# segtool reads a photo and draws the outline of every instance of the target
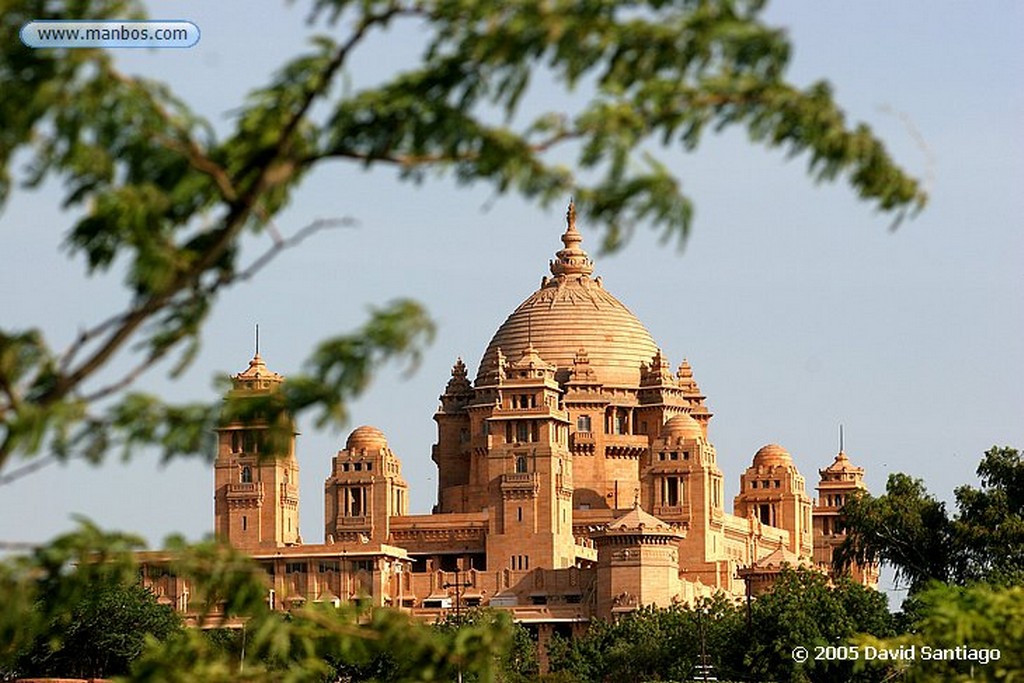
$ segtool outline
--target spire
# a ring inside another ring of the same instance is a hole
[[[567,227],[565,233],[560,237],[565,247],[556,253],[556,260],[551,261],[550,266],[552,274],[556,276],[567,275],[583,275],[588,276],[592,274],[594,269],[593,263],[586,252],[579,246],[582,242],[582,237],[576,227],[576,213],[574,201],[570,200],[566,215]]]
[[[268,369],[259,352],[258,343],[258,324],[256,330],[256,345],[254,357],[249,361],[247,369],[233,376],[232,381],[234,390],[261,390],[265,391],[278,385],[285,379],[282,375]]]

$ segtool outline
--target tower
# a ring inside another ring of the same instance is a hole
[[[347,440],[345,448],[337,453],[332,460],[332,471],[325,483],[325,538],[333,538],[340,543],[360,540],[366,542],[387,543],[390,535],[390,517],[408,515],[408,487],[401,475],[401,463],[388,446],[385,435],[377,427],[361,426],[352,432]]]
[[[272,401],[284,380],[282,375],[269,370],[257,352],[246,370],[232,377],[232,387],[226,398],[226,422],[217,429],[218,445],[215,466],[215,534],[222,540],[237,548],[250,551],[300,543],[298,513],[299,497],[298,480],[299,468],[295,455],[295,429],[290,417],[282,417],[273,425],[267,423],[265,403]]]
[[[734,500],[734,514],[742,518],[755,517],[761,524],[786,530],[789,536],[786,548],[797,556],[809,557],[812,553],[811,499],[806,495],[804,478],[797,469],[788,451],[778,444],[768,444],[757,451],[750,466],[740,478],[740,492]]]
[[[561,391],[555,379],[555,366],[546,363],[531,345],[496,378],[499,402],[486,422],[494,438],[486,458],[488,476],[489,530],[487,541],[488,570],[505,569],[524,571],[540,567],[557,569],[571,567],[575,558],[572,511],[572,461],[568,449],[568,417],[561,404]]]
[[[823,469],[819,470],[820,480],[817,488],[818,496],[813,512],[814,540],[813,556],[815,564],[827,571],[831,571],[833,555],[836,548],[842,543],[846,536],[840,511],[842,507],[851,497],[867,491],[864,481],[864,469],[853,465],[843,450],[840,450],[832,464]],[[868,586],[876,586],[879,576],[878,565],[863,566],[855,565],[850,569],[851,578],[861,584]]]
[[[613,521],[594,536],[598,557],[596,583],[597,612],[601,614],[614,614],[634,610],[643,605],[669,606],[681,591],[679,575],[679,541],[685,536],[682,531],[647,513],[637,504],[632,510]]]

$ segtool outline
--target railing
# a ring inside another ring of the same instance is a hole
[[[228,498],[243,498],[262,497],[263,493],[262,483],[258,482],[250,483],[230,483],[227,487],[227,494]]]

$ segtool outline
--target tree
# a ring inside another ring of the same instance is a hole
[[[500,654],[495,663],[495,680],[499,683],[522,683],[535,680],[539,670],[537,644],[527,628],[517,623],[511,623],[506,612],[485,608],[471,608],[458,614],[451,612],[433,626],[441,633],[453,635],[468,626],[475,627],[501,624],[510,631],[510,646],[508,650]],[[463,675],[462,680],[466,683],[473,683],[479,680],[478,676],[470,673]]]
[[[944,504],[929,494],[922,481],[900,473],[889,475],[884,495],[877,497],[866,494],[852,497],[841,510],[847,536],[835,555],[836,567],[842,574],[851,563],[866,564],[880,562],[895,568],[897,581],[905,582],[913,593],[931,581],[945,582],[953,578],[960,563],[953,545],[953,528]]]
[[[969,580],[978,580],[1009,584],[1024,584],[1024,459],[1019,451],[1013,448],[993,446],[985,454],[976,471],[981,483],[981,487],[962,486],[955,490],[958,514],[953,523],[953,531],[965,560],[964,575]]]
[[[575,681],[626,681],[691,680],[705,653],[708,663],[722,681],[741,669],[734,666],[737,653],[735,643],[745,622],[740,610],[720,594],[714,598],[702,600],[695,606],[674,605],[665,609],[645,607],[613,621],[593,622],[584,637],[569,639],[554,638],[550,651],[551,670],[571,675]]]
[[[745,641],[744,660],[748,673],[761,680],[793,681],[866,680],[880,680],[882,676],[866,675],[861,678],[854,674],[854,662],[837,657],[829,660],[810,658],[805,662],[797,662],[792,655],[794,648],[803,647],[813,656],[817,646],[846,646],[855,634],[871,634],[877,637],[893,635],[893,626],[884,594],[845,579],[831,586],[827,577],[820,573],[800,568],[782,572],[769,592],[758,597],[752,604],[751,629]]]
[[[913,655],[884,661],[877,657],[863,657],[856,666],[862,670],[883,667],[911,683],[944,683],[958,681],[1017,681],[1024,673],[1024,650],[1019,646],[1024,640],[1024,586],[998,587],[979,585],[966,588],[951,586],[934,585],[916,595],[920,617],[909,632],[894,638],[882,639],[870,637],[859,638],[858,643],[864,653],[869,648],[899,652],[914,648]]]
[[[159,604],[151,592],[137,583],[95,585],[75,604],[58,606],[54,605],[39,606],[46,614],[56,615],[48,624],[47,632],[37,637],[31,647],[18,658],[16,669],[22,676],[68,676],[84,678],[98,678],[127,674],[131,663],[141,655],[147,636],[163,641],[182,630],[181,620],[171,607]],[[43,595],[40,600],[45,601],[52,596]]]
[[[864,681],[880,680],[884,674],[877,670],[855,673],[852,660],[795,662],[791,652],[801,646],[813,653],[815,646],[846,646],[855,634],[871,634],[878,638],[895,635],[884,595],[846,580],[831,586],[825,575],[803,569],[784,569],[771,590],[751,602],[749,624],[745,608],[719,595],[690,606],[676,605],[666,609],[643,608],[612,622],[595,622],[583,637],[570,640],[556,639],[550,652],[553,671],[566,673],[578,681],[680,681],[696,679],[704,654],[715,677],[720,680],[825,681],[835,680]]]
[[[122,609],[112,607],[107,599],[124,597],[98,588],[133,587],[138,577],[135,551],[141,544],[138,538],[103,532],[85,521],[80,528],[29,554],[0,563],[0,592],[5,602],[0,614],[0,678],[41,668],[62,675],[93,670],[95,666],[110,666],[121,672],[130,663],[129,681],[277,681],[321,683],[349,670],[372,672],[372,664],[393,655],[396,665],[387,670],[389,682],[452,680],[460,671],[481,681],[495,681],[498,663],[510,650],[513,629],[506,615],[499,615],[444,632],[415,621],[400,611],[382,609],[367,611],[356,605],[311,604],[283,615],[267,606],[265,575],[251,559],[231,548],[211,541],[190,546],[171,538],[167,552],[175,558],[169,568],[178,576],[188,579],[193,590],[190,607],[199,623],[212,627],[244,624],[244,647],[223,633],[211,638],[199,629],[161,629],[159,620],[134,622],[141,629],[151,629],[151,635],[129,634],[116,622]],[[131,635],[145,638],[141,649],[125,645]],[[118,655],[104,662],[96,658],[104,653]]]
[[[805,157],[814,180],[845,178],[862,198],[900,219],[923,206],[925,197],[917,182],[903,173],[864,125],[848,126],[825,81],[802,90],[784,80],[790,46],[783,31],[762,23],[763,2],[609,2],[573,3],[406,0],[312,0],[313,30],[319,31],[307,52],[288,60],[266,86],[250,94],[225,137],[162,85],[125,75],[103,50],[30,50],[14,39],[3,41],[0,64],[6,94],[0,112],[0,203],[15,188],[14,158],[28,161],[22,183],[32,189],[50,177],[63,182],[63,205],[82,209],[64,245],[95,276],[125,264],[125,307],[81,331],[65,350],[37,329],[0,331],[0,468],[8,468],[14,455],[99,459],[117,449],[130,454],[136,445],[157,445],[166,457],[201,452],[218,413],[201,404],[169,405],[130,386],[153,365],[174,357],[173,372],[184,370],[197,351],[200,330],[221,292],[254,276],[269,260],[325,225],[304,226],[284,238],[273,221],[300,182],[320,165],[333,160],[399,168],[403,180],[420,182],[433,173],[534,199],[546,205],[572,194],[581,214],[604,231],[605,247],[619,246],[641,222],[682,239],[691,227],[692,203],[655,155],[658,144],[686,151],[697,147],[706,131],[742,125],[756,142]],[[316,410],[320,423],[344,420],[344,400],[364,388],[373,365],[389,358],[413,358],[432,330],[423,309],[406,300],[380,309],[359,332],[323,342],[311,356],[304,376],[293,376],[276,407],[293,415]],[[336,88],[354,53],[381,31],[399,21],[417,21],[427,37],[421,63],[376,86],[352,92]],[[43,0],[7,0],[3,17],[8,31],[34,19],[106,19],[142,16],[137,0],[86,0],[59,7]],[[565,89],[588,89],[590,101],[576,111],[523,109],[531,81],[541,73]],[[241,262],[241,246],[252,233],[271,233],[276,245],[249,264]],[[131,369],[118,378],[103,374],[116,360]],[[561,154],[573,154],[576,173],[563,166]]]
[[[846,179],[856,193],[898,221],[922,207],[926,198],[918,183],[898,168],[867,126],[847,124],[825,81],[800,90],[784,78],[790,49],[785,33],[762,22],[763,2],[500,2],[496,0],[312,0],[310,49],[286,61],[274,77],[242,103],[224,136],[162,84],[127,76],[104,50],[26,50],[12,34],[29,20],[66,19],[101,20],[143,16],[138,0],[81,0],[61,5],[43,0],[5,0],[1,17],[6,38],[0,46],[0,204],[18,187],[35,188],[51,178],[63,185],[62,205],[78,212],[64,247],[92,275],[110,274],[116,264],[125,271],[125,304],[67,341],[49,339],[38,329],[0,329],[0,483],[9,483],[41,464],[77,457],[98,463],[110,454],[157,446],[166,458],[204,452],[222,411],[206,403],[172,404],[133,388],[137,379],[159,363],[171,362],[174,374],[185,369],[197,352],[201,330],[220,293],[253,277],[281,252],[326,226],[320,223],[281,231],[274,222],[298,185],[321,165],[334,160],[399,169],[403,181],[421,182],[434,173],[549,204],[572,193],[581,214],[603,231],[605,248],[617,248],[642,222],[681,240],[691,227],[692,203],[657,156],[658,148],[693,150],[708,129],[743,126],[755,142],[805,157],[813,180]],[[327,616],[311,608],[286,622],[264,612],[259,583],[244,560],[216,547],[178,547],[176,551],[204,594],[253,626],[252,652],[280,665],[274,680],[304,680],[323,669],[324,648],[361,651],[404,635],[427,676],[451,670],[459,660],[488,676],[491,651],[507,637],[500,625],[469,630],[447,643],[424,635],[396,617],[374,616],[368,632],[357,629],[350,614]],[[345,420],[345,402],[365,387],[374,366],[388,359],[414,359],[433,329],[421,306],[404,300],[376,310],[361,329],[320,343],[301,374],[259,405],[227,406],[228,417],[252,409],[283,433],[291,418],[313,410],[320,424]],[[97,572],[96,560],[116,556],[119,570],[132,568],[121,539],[87,528],[35,556],[3,564],[0,627],[7,647],[41,628],[24,597],[37,591],[25,567],[48,567],[47,552],[57,552],[60,567],[74,555]],[[418,23],[426,43],[420,64],[355,93],[338,86],[354,52],[400,20]],[[139,678],[229,680],[240,678],[221,650],[191,631],[165,645],[146,649],[134,671]],[[564,89],[587,89],[587,103],[577,110],[532,112],[524,106],[532,80],[542,74]],[[242,262],[242,247],[253,234],[270,234],[275,245],[251,262]],[[272,675],[259,657],[247,662],[246,680]],[[85,589],[82,581],[60,584],[60,572],[42,573],[69,594]],[[12,471],[17,457],[30,459]]]
[[[837,568],[842,570],[852,562],[883,562],[895,568],[898,579],[907,582],[912,595],[933,582],[961,584],[979,581],[1019,584],[1024,578],[1024,463],[1018,449],[994,446],[986,452],[977,470],[981,487],[962,486],[955,491],[956,513],[950,518],[944,505],[927,492],[922,482],[903,474],[890,474],[885,495],[876,498],[865,494],[851,500],[841,509],[848,535],[836,555]]]

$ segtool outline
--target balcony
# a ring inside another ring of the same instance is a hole
[[[227,495],[228,499],[242,499],[261,498],[263,495],[263,486],[261,482],[253,482],[249,483],[231,483],[227,485]]]

